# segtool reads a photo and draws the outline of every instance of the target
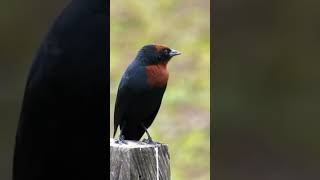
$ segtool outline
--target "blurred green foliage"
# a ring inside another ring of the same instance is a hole
[[[111,137],[113,132],[113,116],[115,99],[119,82],[123,73],[130,62],[134,59],[137,52],[143,45],[153,43],[165,44],[182,52],[182,55],[174,58],[170,61],[169,66],[170,76],[166,92],[164,96],[160,110],[157,117],[150,129],[151,135],[158,141],[169,144],[169,148],[171,159],[172,179],[177,180],[181,179],[196,180],[209,179],[210,160],[210,115],[209,111],[210,107],[210,66],[210,0],[204,0],[193,1],[189,0],[179,0],[173,1],[169,0],[155,1],[141,0],[137,1],[125,0],[120,1],[111,1],[110,23],[110,35],[111,39],[110,46],[111,50],[110,69],[111,73],[110,82],[111,99],[110,103],[111,111],[110,117]]]

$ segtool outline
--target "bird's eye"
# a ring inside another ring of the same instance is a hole
[[[164,49],[164,53],[167,54],[169,54],[169,49]]]

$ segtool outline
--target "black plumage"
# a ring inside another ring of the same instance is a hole
[[[114,119],[114,136],[116,133],[117,127],[120,126],[121,133],[119,141],[126,140],[139,140],[147,130],[151,125],[157,114],[160,107],[163,96],[166,89],[168,77],[167,64],[172,57],[181,54],[177,51],[169,48],[163,45],[145,45],[138,53],[136,57],[128,67],[123,76],[119,85],[115,106]],[[149,142],[153,142],[151,138],[148,133],[148,138]]]

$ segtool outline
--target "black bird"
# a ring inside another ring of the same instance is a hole
[[[120,126],[120,135],[119,140],[115,141],[118,143],[125,143],[124,140],[139,140],[146,131],[148,137],[147,142],[150,143],[154,143],[147,130],[149,128],[156,116],[160,107],[163,95],[166,89],[169,74],[167,68],[167,64],[172,57],[181,54],[181,53],[164,45],[154,44],[156,45],[146,45],[139,51],[136,57],[127,69],[123,75],[119,86],[115,105],[114,118],[114,137],[116,133],[117,127]]]
[[[46,36],[36,56],[30,71],[26,86],[19,123],[16,136],[13,171],[13,180],[56,180],[60,179],[81,180],[104,180],[108,178],[107,161],[108,115],[109,82],[107,45],[109,40],[107,29],[109,22],[106,0],[73,0],[61,13]]]

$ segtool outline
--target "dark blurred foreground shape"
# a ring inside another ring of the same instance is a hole
[[[107,9],[105,0],[74,0],[63,11],[51,28],[40,48],[30,71],[25,91],[21,114],[16,137],[13,172],[13,180],[20,180],[81,179],[88,180],[107,179],[107,164],[108,106],[108,59],[107,48],[107,24]]]
[[[214,34],[214,46],[213,53],[215,61],[213,85],[213,122],[212,178],[219,180],[287,180],[320,179],[319,169],[320,159],[320,109],[320,70],[320,57],[319,53],[320,41],[320,25],[319,21],[320,15],[320,1],[290,1],[286,0],[260,1],[245,0],[241,1],[220,1],[214,1],[212,13]]]

